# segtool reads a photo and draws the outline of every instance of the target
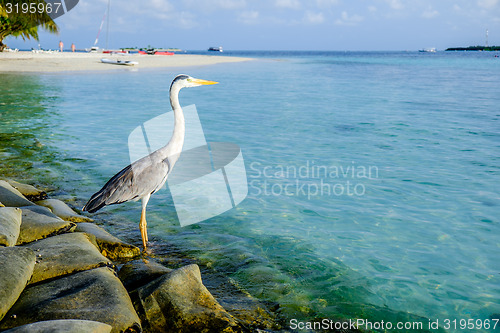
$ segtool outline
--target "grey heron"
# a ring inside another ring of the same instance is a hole
[[[110,179],[99,191],[94,194],[83,208],[83,211],[87,211],[93,213],[106,206],[114,204],[119,204],[124,202],[142,200],[142,209],[140,221],[140,230],[144,251],[146,251],[148,239],[147,233],[146,212],[146,207],[151,195],[158,191],[165,183],[181,153],[184,141],[185,133],[185,122],[183,112],[178,99],[179,92],[182,88],[216,84],[217,82],[193,78],[187,75],[182,74],[175,77],[171,84],[169,92],[171,106],[174,113],[174,127],[172,137],[166,145],[159,149],[127,166]]]

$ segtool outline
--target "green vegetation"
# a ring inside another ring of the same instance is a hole
[[[27,11],[23,14],[22,5],[33,4],[37,7],[32,8],[44,8],[46,2],[42,0],[32,0],[28,1],[12,0],[0,0],[0,52],[4,50],[7,46],[2,42],[7,36],[22,37],[24,40],[29,39],[33,39],[38,40],[38,26],[52,33],[58,33],[58,28],[56,24],[45,11],[34,10],[34,12]]]
[[[471,46],[467,47],[460,47],[448,48],[444,51],[500,51],[500,46]]]

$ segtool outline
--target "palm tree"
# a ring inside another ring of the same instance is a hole
[[[0,53],[7,46],[3,43],[3,39],[8,36],[22,37],[24,40],[29,39],[33,39],[38,40],[38,26],[52,33],[58,33],[59,31],[58,26],[46,12],[36,10],[35,13],[22,13],[22,9],[16,12],[15,8],[21,9],[23,3],[28,5],[32,3],[36,4],[36,8],[39,8],[37,4],[43,4],[43,9],[47,5],[45,1],[41,0],[20,1],[18,0],[0,0]],[[7,3],[14,4],[12,5],[18,4],[18,6],[7,7]]]

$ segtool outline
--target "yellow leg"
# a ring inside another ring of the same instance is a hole
[[[147,233],[146,211],[146,210],[145,206],[141,213],[140,227],[141,235],[143,246],[143,250],[146,251],[147,247],[148,238]]]
[[[149,200],[150,196],[150,193],[142,198],[142,210],[141,214],[140,227],[141,235],[143,246],[143,251],[146,252],[147,248],[148,237],[147,232],[146,211],[147,204]]]

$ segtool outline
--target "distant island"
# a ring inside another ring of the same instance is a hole
[[[467,47],[460,47],[448,48],[444,51],[500,51],[500,46],[471,46]]]

